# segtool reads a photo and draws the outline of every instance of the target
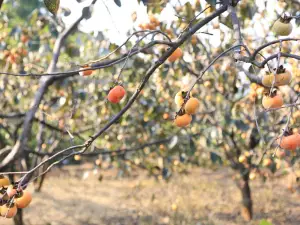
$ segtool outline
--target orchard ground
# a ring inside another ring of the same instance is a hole
[[[276,225],[300,225],[300,194],[299,189],[292,194],[287,188],[287,177],[271,179],[264,184],[259,178],[251,182],[254,205],[254,220],[248,223],[244,222],[240,215],[240,192],[232,179],[233,173],[229,170],[220,167],[217,171],[202,168],[191,169],[189,175],[174,175],[169,182],[155,180],[139,170],[136,175],[126,178],[116,178],[117,170],[108,170],[103,173],[103,181],[98,181],[99,173],[93,173],[92,165],[87,164],[79,166],[67,166],[62,169],[56,169],[49,174],[46,180],[41,193],[34,193],[31,205],[25,209],[25,225],[97,225],[101,224],[116,225],[136,225],[143,224],[148,225],[152,224],[159,225],[167,224],[178,225],[239,225],[243,224],[258,225],[260,220],[266,219]],[[0,225],[13,225],[13,220],[0,218]],[[90,171],[89,173],[83,171]]]

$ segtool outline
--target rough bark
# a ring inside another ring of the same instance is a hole
[[[242,203],[241,214],[242,216],[246,221],[250,221],[252,219],[253,215],[253,206],[251,194],[251,191],[249,183],[249,175],[247,174],[248,175],[244,175],[240,183],[239,187],[241,192],[242,198]]]

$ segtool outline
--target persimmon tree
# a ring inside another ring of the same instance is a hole
[[[278,18],[266,20],[273,21],[263,35],[251,34],[248,29],[254,30],[254,16],[262,18],[267,10],[259,10],[254,1],[209,1],[210,5],[200,1],[182,4],[165,1],[142,1],[149,13],[149,20],[141,24],[134,23],[127,40],[121,45],[111,44],[104,34],[96,37],[78,31],[79,24],[92,16],[92,9],[97,2],[93,0],[90,6],[83,8],[81,15],[72,25],[66,26],[61,18],[69,12],[65,9],[59,10],[59,1],[46,0],[45,4],[51,13],[42,10],[45,6],[40,2],[37,8],[34,4],[28,21],[23,21],[18,14],[22,7],[11,10],[13,3],[9,1],[2,5],[1,64],[1,84],[2,104],[0,137],[1,203],[1,216],[14,218],[16,224],[22,224],[22,209],[30,204],[31,196],[25,188],[32,182],[36,182],[36,190],[40,190],[46,175],[52,167],[72,158],[92,160],[99,166],[105,157],[115,160],[123,170],[137,167],[145,169],[158,178],[169,179],[174,172],[185,172],[189,165],[205,166],[210,161],[230,166],[236,173],[235,180],[242,193],[242,215],[247,221],[252,218],[252,202],[249,181],[257,176],[266,177],[285,166],[292,174],[299,155],[299,87],[299,38],[293,36],[283,37],[298,29],[294,22],[299,20],[298,12],[300,3],[279,3]],[[177,19],[170,24],[158,19],[161,11],[168,5],[173,7]],[[219,31],[221,42],[216,48],[210,41],[215,31]],[[109,53],[105,55],[91,54],[96,48]],[[118,6],[122,7],[122,1],[114,1]]]

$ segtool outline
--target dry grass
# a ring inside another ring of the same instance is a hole
[[[96,225],[102,224],[115,225],[137,225],[141,224],[150,225],[154,224],[191,225],[240,225],[244,224],[257,225],[261,219],[267,219],[275,225],[300,225],[300,197],[298,193],[291,194],[284,185],[285,180],[270,181],[263,185],[260,181],[251,182],[254,204],[254,220],[249,223],[244,222],[240,216],[239,209],[240,193],[231,178],[231,172],[224,169],[215,172],[204,169],[193,169],[189,175],[175,176],[167,183],[163,181],[157,181],[142,174],[134,178],[114,179],[114,174],[104,173],[104,181],[100,182],[97,179],[99,174],[92,174],[85,180],[80,179],[81,172],[76,172],[74,177],[74,167],[69,174],[59,172],[60,176],[53,174],[46,182],[41,193],[35,193],[31,206],[25,210],[25,217],[26,225]],[[11,220],[7,220],[0,218],[0,225],[9,225],[13,224]]]

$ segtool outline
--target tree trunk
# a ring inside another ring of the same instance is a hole
[[[23,218],[23,211],[22,209],[18,209],[17,214],[14,216],[13,220],[14,218],[14,224],[17,225],[24,225]]]
[[[239,187],[241,191],[242,197],[242,205],[241,214],[243,218],[247,221],[249,221],[252,219],[253,213],[253,207],[251,195],[251,192],[249,184],[249,176],[247,175],[248,176],[244,176],[240,183]]]

